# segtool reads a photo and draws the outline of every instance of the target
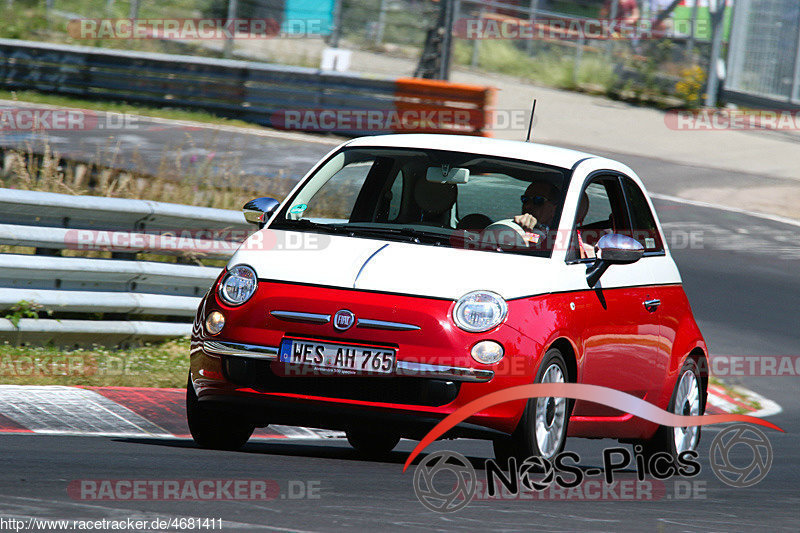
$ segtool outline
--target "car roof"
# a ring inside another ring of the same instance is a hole
[[[568,169],[572,168],[579,162],[585,159],[599,157],[594,155],[574,150],[530,142],[504,140],[474,136],[438,134],[390,134],[361,137],[354,139],[347,143],[347,147],[390,147],[432,149],[471,153],[517,159]]]

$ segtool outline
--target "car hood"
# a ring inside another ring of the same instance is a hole
[[[232,257],[228,265],[247,264],[254,268],[260,279],[362,290],[376,291],[450,299],[454,300],[473,290],[491,290],[507,299],[553,292],[554,272],[549,259],[524,255],[450,248],[375,239],[265,229],[253,234]]]

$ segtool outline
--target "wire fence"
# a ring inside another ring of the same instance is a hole
[[[800,4],[795,0],[737,0],[733,32],[728,58],[729,76],[726,86],[728,90],[763,99],[800,105]]]
[[[683,0],[676,8],[670,0],[207,0],[2,0],[17,14],[20,6],[35,6],[46,11],[47,27],[33,31],[43,39],[52,40],[74,19],[122,19],[157,20],[214,19],[224,24],[226,19],[271,21],[262,39],[253,38],[252,24],[226,38],[203,39],[191,37],[141,40],[109,37],[102,34],[78,42],[71,34],[60,42],[139,50],[243,58],[318,68],[325,61],[326,49],[332,46],[375,54],[354,67],[359,70],[412,75],[431,31],[436,31],[442,5],[451,1],[453,15],[452,64],[519,76],[557,87],[614,93],[642,99],[676,97],[688,104],[700,103],[700,88],[705,77],[709,47],[708,8],[692,0]],[[624,32],[602,26],[604,21],[631,24],[649,31]],[[8,35],[9,28],[0,30],[0,37],[36,38],[30,35]],[[383,62],[386,57],[405,59],[404,63]]]

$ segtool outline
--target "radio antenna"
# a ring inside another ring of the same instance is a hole
[[[533,101],[531,113],[530,118],[529,127],[526,139],[526,142],[532,142],[531,138],[535,112],[536,103],[536,99],[533,100]]]

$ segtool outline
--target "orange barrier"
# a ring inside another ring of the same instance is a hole
[[[461,134],[481,136],[492,136],[489,130],[491,111],[495,103],[495,88],[483,86],[459,84],[444,81],[415,78],[398,78],[395,82],[395,109],[399,113],[415,112],[431,118],[428,125],[422,124],[414,132],[423,133],[438,133]]]

